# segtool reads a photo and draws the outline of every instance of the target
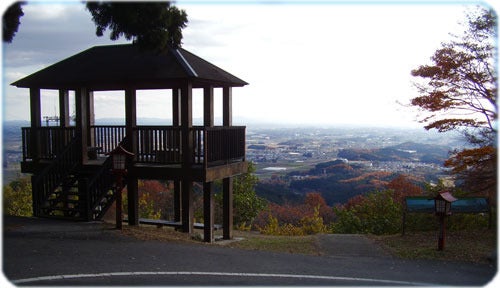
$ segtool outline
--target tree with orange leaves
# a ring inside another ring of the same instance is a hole
[[[423,189],[411,181],[411,177],[408,175],[399,175],[389,182],[385,187],[393,191],[393,198],[395,202],[399,203],[403,203],[405,197],[410,196],[420,196],[424,193]]]
[[[445,162],[445,166],[450,167],[471,193],[492,196],[496,194],[496,159],[497,87],[496,52],[495,48],[497,20],[494,10],[479,9],[476,13],[470,13],[467,17],[467,28],[462,36],[455,36],[454,40],[449,43],[443,43],[441,48],[436,51],[432,57],[433,65],[423,65],[411,72],[413,76],[421,78],[422,82],[415,83],[421,95],[410,100],[412,105],[427,113],[420,122],[426,124],[425,129],[435,129],[440,132],[453,131],[461,131],[473,148],[453,151],[451,157]]]

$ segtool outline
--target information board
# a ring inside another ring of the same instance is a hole
[[[488,203],[487,198],[481,197],[466,197],[462,198],[458,198],[458,200],[451,203],[451,213],[476,213],[489,212],[489,207]],[[405,208],[406,212],[434,213],[434,199],[426,197],[405,197]]]

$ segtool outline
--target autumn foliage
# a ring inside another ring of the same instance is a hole
[[[358,195],[351,198],[347,203],[333,207],[328,206],[321,194],[316,192],[306,193],[304,200],[301,204],[286,203],[282,205],[271,203],[258,216],[254,222],[254,228],[265,234],[280,235],[303,235],[321,233],[356,233],[389,234],[396,233],[400,230],[403,205],[403,201],[406,196],[420,196],[425,192],[409,175],[400,175],[381,186],[382,190],[376,190],[365,195]]]
[[[463,180],[463,187],[473,194],[481,193],[491,198],[495,204],[497,182],[496,173],[497,101],[498,81],[496,60],[497,18],[496,14],[493,10],[479,9],[476,13],[469,13],[466,30],[462,36],[455,36],[454,40],[448,43],[443,43],[441,48],[437,50],[431,58],[433,64],[421,66],[410,72],[413,76],[418,77],[416,84],[420,95],[411,100],[411,105],[418,108],[423,114],[421,122],[426,124],[425,129],[435,129],[440,132],[455,131],[463,132],[468,142],[475,148],[454,151],[451,156],[445,163],[459,179]]]
[[[464,182],[466,187],[475,192],[473,195],[487,197],[496,203],[497,168],[497,149],[494,147],[489,145],[487,146],[480,147],[473,149],[465,149],[455,153],[445,162],[445,166],[452,168],[452,172],[457,175],[460,175]]]
[[[170,182],[154,180],[139,180],[138,184],[139,210],[139,218],[153,219],[174,220],[173,195],[173,184]],[[124,212],[127,213],[127,187],[122,191]],[[113,214],[113,211],[109,212]]]
[[[282,205],[271,203],[258,215],[253,224],[254,229],[259,229],[263,234],[284,235],[297,235],[314,234],[328,231],[327,225],[332,222],[334,218],[333,209],[326,204],[324,198],[318,193],[313,192],[306,194],[303,204],[286,204]]]

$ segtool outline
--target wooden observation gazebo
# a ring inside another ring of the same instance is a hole
[[[125,181],[128,193],[128,225],[138,225],[138,179],[157,179],[174,181],[174,221],[184,232],[191,233],[193,228],[193,182],[202,182],[204,191],[204,235],[207,242],[213,241],[214,214],[213,181],[223,179],[223,238],[232,238],[232,177],[247,171],[245,159],[245,126],[232,126],[232,88],[247,85],[244,81],[183,49],[167,49],[161,52],[144,51],[131,44],[93,47],[50,66],[13,83],[16,87],[29,88],[30,94],[31,127],[22,128],[23,159],[21,165],[22,173],[32,173],[33,199],[33,211],[35,216],[90,221],[100,219],[114,201],[114,178],[111,172],[111,159],[103,156],[112,151],[120,144],[135,155],[127,165],[128,171]],[[172,126],[137,126],[136,91],[148,89],[170,89],[172,97]],[[123,90],[125,95],[125,126],[95,126],[94,115],[94,91],[104,91]],[[59,90],[60,125],[56,127],[42,127],[41,102],[41,89]],[[194,87],[203,89],[203,126],[193,126],[192,108]],[[222,89],[223,126],[214,126],[214,88]],[[74,91],[76,119],[74,127],[70,125],[69,91]]]

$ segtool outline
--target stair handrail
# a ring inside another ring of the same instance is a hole
[[[101,168],[94,173],[93,177],[92,177],[83,181],[86,181],[87,191],[86,191],[89,196],[87,209],[88,209],[87,216],[88,220],[98,220],[106,211],[114,200],[117,195],[114,195],[115,191],[112,191],[113,194],[111,198],[113,201],[106,207],[98,213],[94,213],[95,208],[99,205],[101,201],[112,188],[115,181],[115,177],[112,172],[112,157],[108,157],[104,162]],[[127,136],[118,145],[127,145]]]
[[[79,142],[78,137],[74,137],[64,150],[57,155],[52,162],[37,175],[33,177],[32,184],[32,189],[35,189],[36,193],[34,193],[38,198],[36,202],[34,198],[35,208],[39,208],[38,205],[44,201],[48,193],[53,192],[61,183],[62,179],[63,179],[80,164],[78,160],[80,151],[76,147]],[[34,209],[36,216],[41,212],[37,209]]]
[[[102,166],[94,174],[92,178],[86,179],[87,192],[88,198],[89,196],[87,209],[88,209],[87,216],[88,220],[96,220],[100,218],[107,208],[103,210],[96,214],[94,212],[97,206],[101,204],[100,202],[113,187],[114,180],[114,176],[111,171],[112,167],[112,160],[109,156],[104,162]],[[114,199],[116,195],[112,195],[112,199]]]

